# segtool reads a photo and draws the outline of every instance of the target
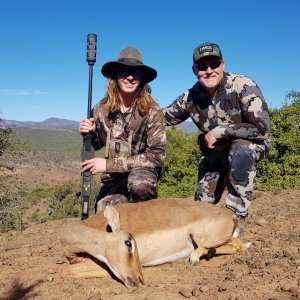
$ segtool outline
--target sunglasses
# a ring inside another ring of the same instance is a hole
[[[117,73],[118,77],[126,78],[130,76],[130,75],[136,80],[140,80],[142,77],[142,71],[138,70],[130,69],[120,69]]]
[[[219,61],[214,61],[210,63],[206,64],[201,64],[201,63],[196,65],[196,66],[199,72],[200,71],[206,71],[208,68],[209,67],[214,70],[215,69],[219,67],[221,65],[222,61],[223,60],[217,60]]]

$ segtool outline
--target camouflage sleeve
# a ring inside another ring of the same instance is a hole
[[[163,109],[163,113],[165,118],[165,125],[167,126],[176,125],[188,119],[189,118],[188,103],[187,101],[189,92],[187,91],[177,98],[171,105],[166,108]]]
[[[134,168],[143,167],[151,168],[162,167],[166,156],[166,134],[164,124],[163,112],[159,109],[155,108],[150,111],[148,116],[146,148],[144,152],[130,157],[125,157],[107,160],[107,165],[106,165],[108,173],[117,172],[125,172],[129,171]]]
[[[265,140],[269,138],[270,132],[270,118],[269,114],[268,107],[260,90],[256,83],[247,77],[241,78],[242,82],[241,87],[239,92],[238,90],[238,96],[241,102],[242,116],[242,123],[236,124],[220,125],[215,128],[215,135],[217,139],[222,138],[226,139],[235,138],[233,139],[239,138],[251,140]]]
[[[91,133],[92,139],[92,145],[95,151],[99,150],[105,146],[105,145],[101,139],[99,133],[97,129],[93,132]],[[102,119],[101,113],[99,109],[100,106],[99,105],[100,102],[95,105],[95,106],[92,110],[92,115],[95,120],[97,126],[97,120],[99,117],[99,115]]]
[[[95,151],[102,149],[104,146],[104,145],[101,140],[99,136],[97,129],[95,132],[92,132],[92,145]]]

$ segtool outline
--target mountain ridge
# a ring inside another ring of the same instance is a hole
[[[75,130],[77,131],[79,126],[79,122],[77,121],[58,118],[52,117],[40,122],[36,121],[24,121],[8,120],[4,120],[5,123],[10,126],[14,126],[17,128],[32,128],[53,129],[62,129]]]
[[[30,128],[53,129],[62,129],[73,130],[77,131],[79,127],[80,122],[66,119],[52,117],[40,122],[36,121],[26,121],[6,120],[2,120],[9,126],[14,126],[17,128]],[[196,133],[198,129],[197,128],[195,124],[191,121],[188,120],[176,126],[179,129],[185,132],[186,133],[191,134]]]

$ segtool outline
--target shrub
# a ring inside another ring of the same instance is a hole
[[[199,148],[197,144],[197,134],[189,135],[178,129],[174,127],[167,130],[167,154],[159,186],[159,197],[188,197],[194,194],[197,182],[199,152]]]

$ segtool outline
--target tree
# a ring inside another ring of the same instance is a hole
[[[197,134],[189,135],[173,127],[167,130],[167,155],[159,187],[159,197],[188,197],[194,194],[196,189],[198,169],[199,149],[197,142]]]
[[[285,101],[282,107],[278,109],[270,109],[271,125],[271,134],[272,146],[269,153],[264,160],[258,163],[257,168],[257,176],[255,180],[255,189],[259,190],[286,189],[300,186],[300,91],[290,91],[286,96]],[[197,143],[197,134],[189,135],[174,127],[167,130],[167,156],[159,187],[159,197],[190,197],[194,195],[196,189],[198,168],[198,161],[200,153]]]
[[[0,231],[18,228],[22,228],[22,208],[21,210],[22,202],[20,197],[14,195],[10,192],[5,179],[5,176],[0,176]],[[0,118],[0,168],[10,169],[13,170],[13,167],[9,166],[8,161],[10,156],[17,154],[19,149],[22,144],[18,138],[17,139],[15,135],[11,126],[7,125],[4,120]]]
[[[270,109],[271,123],[271,134],[272,146],[267,158],[258,164],[258,175],[256,181],[256,189],[267,190],[273,188],[292,188],[300,185],[300,92],[294,91],[290,91],[286,96],[285,102],[280,109]]]
[[[21,144],[20,140],[16,137],[13,131],[13,128],[7,124],[6,123],[1,117],[0,120],[0,167],[11,168],[6,164],[7,160],[7,156],[16,154],[20,148]]]

